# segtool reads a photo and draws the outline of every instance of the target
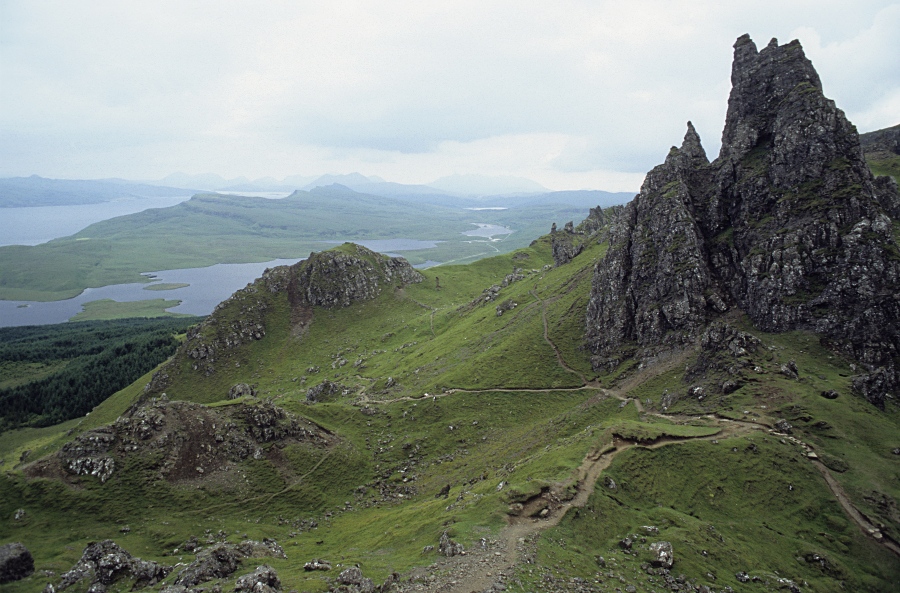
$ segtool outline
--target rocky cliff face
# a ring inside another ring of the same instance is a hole
[[[862,364],[866,371],[854,384],[870,401],[883,407],[885,391],[897,391],[900,382],[895,365],[900,349],[900,294],[900,258],[891,217],[900,207],[896,186],[874,178],[863,159],[858,134],[834,103],[823,96],[819,78],[797,40],[780,47],[775,39],[760,52],[747,35],[735,43],[731,91],[720,156],[710,164],[691,123],[680,148],[672,148],[664,163],[652,170],[612,236],[608,253],[596,267],[587,318],[587,343],[594,355],[594,367],[611,367],[638,348],[645,353],[695,341],[710,321],[735,306],[747,313],[759,329],[774,332],[802,329],[816,331],[835,349]]]

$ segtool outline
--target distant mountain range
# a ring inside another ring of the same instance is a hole
[[[53,206],[101,203],[131,198],[170,197],[190,195],[194,190],[184,188],[114,179],[92,180],[78,180],[48,179],[35,175],[28,177],[20,177],[0,179],[0,207],[22,207]]]
[[[0,207],[50,206],[100,203],[122,199],[187,195],[207,191],[242,193],[282,192],[287,195],[297,190],[308,191],[318,187],[341,185],[359,193],[447,206],[468,207],[507,207],[525,204],[534,199],[544,203],[549,194],[560,197],[568,204],[584,205],[583,197],[589,196],[588,205],[623,203],[635,195],[629,192],[610,193],[597,190],[583,190],[564,192],[553,192],[533,181],[524,178],[509,176],[455,175],[441,178],[428,185],[394,183],[375,176],[368,177],[359,173],[322,175],[318,177],[290,176],[280,181],[270,176],[253,180],[242,177],[227,179],[215,174],[197,174],[174,173],[158,181],[130,181],[118,179],[88,180],[47,179],[37,176],[0,179]]]

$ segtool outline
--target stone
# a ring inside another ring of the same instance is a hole
[[[167,577],[174,567],[164,565],[134,557],[112,540],[104,540],[100,542],[93,542],[87,545],[80,560],[70,570],[63,574],[57,591],[61,591],[81,581],[89,581],[88,589],[102,591],[121,580],[133,581],[136,588],[153,586]]]
[[[774,425],[775,428],[778,432],[786,434],[791,434],[793,426],[785,419],[778,419]]]
[[[323,401],[329,397],[342,394],[345,388],[341,384],[327,380],[326,380],[321,383],[307,390],[306,399],[307,402],[314,403]]]
[[[839,397],[839,393],[836,391],[832,389],[833,390],[825,390],[820,393],[821,397],[828,399],[836,399]]]
[[[256,395],[256,390],[251,386],[245,383],[239,383],[230,388],[228,396],[229,399],[236,399],[242,397],[252,397]]]
[[[203,550],[197,555],[195,560],[180,572],[173,584],[190,588],[212,579],[228,577],[236,571],[241,561],[248,558],[273,557],[286,558],[283,549],[273,540],[265,538],[262,542],[251,540],[246,540],[236,544],[221,542]],[[272,569],[267,566],[261,566],[256,570],[267,569],[272,572],[260,571],[261,579],[264,575],[268,579],[272,574],[277,581],[277,576]],[[270,593],[267,589],[258,593]],[[276,589],[273,585],[265,585]]]
[[[16,542],[0,545],[0,584],[8,583],[20,580],[29,576],[34,573],[34,560],[29,550],[22,543]]]
[[[341,572],[338,577],[338,582],[347,585],[359,585],[363,578],[362,572],[359,567],[350,567]]]
[[[329,571],[332,569],[332,565],[328,562],[324,560],[318,559],[314,559],[304,564],[304,571]]]
[[[253,572],[242,576],[237,579],[234,590],[241,593],[276,593],[281,591],[281,583],[276,571],[271,567],[267,565],[261,565]]]
[[[653,557],[650,562],[655,566],[670,569],[674,562],[674,554],[672,544],[666,541],[661,541],[659,542],[654,542],[649,545],[649,549]]]
[[[451,539],[446,531],[444,531],[439,540],[438,551],[441,555],[449,557],[460,555],[464,553],[464,548],[461,544],[456,542]]]

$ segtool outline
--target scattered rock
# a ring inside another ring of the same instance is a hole
[[[839,396],[838,392],[832,389],[833,390],[826,390],[821,392],[820,395],[824,398],[834,400],[832,399],[837,399]]]

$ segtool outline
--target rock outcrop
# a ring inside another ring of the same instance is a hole
[[[276,571],[271,567],[267,565],[261,565],[253,572],[238,578],[235,585],[235,591],[239,593],[276,593],[281,590],[281,583]]]
[[[318,306],[326,308],[345,307],[356,301],[370,300],[378,296],[384,288],[394,286],[401,287],[408,284],[420,282],[425,278],[402,258],[393,258],[376,253],[364,247],[347,243],[341,249],[309,254],[309,258],[292,266],[291,293],[293,305]]]
[[[267,457],[271,452],[266,445],[273,442],[303,442],[316,447],[326,448],[336,441],[331,434],[308,420],[295,416],[268,402],[211,408],[198,404],[159,398],[134,407],[112,424],[83,433],[62,447],[57,454],[39,461],[25,469],[31,476],[93,476],[104,482],[112,477],[117,467],[124,466],[129,457],[138,457],[155,460],[143,465],[158,478],[174,482],[197,479],[221,472],[236,471],[233,465],[246,459]]]
[[[0,584],[3,584],[20,580],[29,576],[34,573],[34,561],[30,552],[22,543],[14,542],[0,546]]]
[[[590,209],[588,217],[576,227],[571,221],[565,224],[562,231],[558,230],[555,222],[551,228],[551,246],[554,263],[558,267],[567,263],[582,252],[593,240],[602,241],[606,237],[600,232],[612,225],[624,209],[619,206],[614,206],[605,210],[598,206]]]
[[[80,560],[68,571],[61,576],[61,581],[55,590],[62,591],[80,582],[86,582],[92,590],[103,590],[121,580],[126,580],[133,583],[133,589],[153,586],[168,576],[173,567],[164,565],[134,557],[111,539],[88,544],[84,551]]]
[[[610,368],[637,351],[647,354],[696,341],[709,322],[735,306],[745,312],[759,329],[773,333],[801,329],[816,331],[830,347],[859,362],[866,371],[853,384],[874,405],[883,406],[885,392],[897,391],[900,384],[895,362],[900,352],[900,297],[896,289],[900,275],[900,252],[894,239],[891,213],[900,209],[896,186],[875,179],[862,158],[858,133],[832,101],[823,96],[820,79],[797,41],[779,46],[775,39],[760,52],[746,34],[736,41],[731,93],[719,157],[710,164],[691,123],[680,148],[672,148],[664,163],[649,172],[639,194],[626,208],[620,223],[610,230],[610,250],[596,266],[588,309],[586,340],[596,368]]]

